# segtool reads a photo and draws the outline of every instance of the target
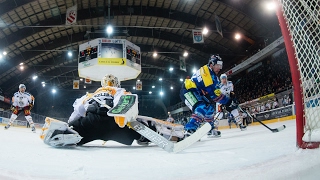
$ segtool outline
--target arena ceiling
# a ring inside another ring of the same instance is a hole
[[[245,58],[248,49],[263,39],[273,36],[274,31],[280,31],[275,16],[271,18],[261,12],[261,0],[118,0],[111,0],[111,22],[117,32],[113,34],[113,38],[125,38],[141,47],[142,55],[142,72],[138,78],[144,82],[144,90],[148,92],[148,88],[161,76],[164,80],[164,84],[179,87],[181,83],[179,79],[192,74],[191,70],[194,66],[199,67],[207,62],[209,55],[217,53],[223,58],[225,68],[231,67],[237,60]],[[0,85],[5,95],[11,96],[20,83],[25,83],[30,91],[46,91],[41,85],[41,81],[61,89],[72,89],[72,80],[78,79],[77,62],[78,46],[90,39],[108,36],[103,32],[108,22],[108,0],[0,0],[0,51],[6,51],[7,55],[0,61]],[[77,4],[78,10],[77,25],[71,26],[65,26],[66,9]],[[192,44],[192,29],[201,29],[206,26],[210,31],[205,37],[205,44]],[[187,73],[179,70],[179,52],[183,53],[188,50],[187,65]],[[220,18],[223,32],[223,38],[215,31],[215,14]],[[246,39],[239,42],[235,41],[233,37],[235,32],[240,32]],[[125,88],[132,87],[136,80],[121,82]],[[156,59],[152,57],[152,51],[163,52],[175,52],[173,53],[159,53]],[[73,51],[73,57],[69,58],[66,54],[69,49]],[[31,80],[33,75],[38,75],[38,81]],[[86,32],[92,30],[96,31],[88,36]],[[169,66],[175,67],[173,72],[169,72]],[[23,63],[24,70],[20,69],[19,63]],[[99,83],[93,83],[91,87],[95,88]]]

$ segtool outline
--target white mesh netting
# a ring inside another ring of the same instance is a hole
[[[320,17],[320,0],[279,0],[283,7],[283,11],[287,26],[292,38],[292,40],[296,54],[295,55],[298,61],[298,65],[302,83],[304,110],[304,114],[306,121],[304,128],[306,130],[302,141],[309,142],[320,142],[320,67]]]

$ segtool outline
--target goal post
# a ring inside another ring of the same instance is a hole
[[[320,47],[320,0],[274,0],[277,4],[277,14],[281,30],[284,40],[289,62],[293,85],[296,115],[297,146],[301,148],[319,148],[320,142]]]

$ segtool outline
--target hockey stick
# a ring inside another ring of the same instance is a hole
[[[261,121],[259,120],[255,117],[251,116],[251,114],[244,110],[239,106],[238,107],[240,110],[241,111],[245,113],[249,116],[257,121],[272,132],[275,133],[283,130],[287,127],[284,125],[281,126],[281,127],[273,129],[266,125]]]
[[[135,119],[133,120],[134,117],[130,117],[131,119],[127,124],[128,126],[141,135],[145,137],[166,151],[170,153],[173,152],[173,153],[177,153],[185,149],[190,146],[196,142],[206,134],[211,129],[211,125],[208,123],[206,123],[200,127],[197,131],[187,138],[177,143],[174,143],[165,138],[140,122]],[[104,107],[105,107],[109,110],[108,114],[117,115],[113,110],[115,109],[118,110],[122,108],[126,109],[128,112],[130,109],[130,105],[133,105],[131,104],[127,104],[127,106],[123,104],[121,104],[123,97],[124,96],[130,96],[128,95],[123,95],[120,99],[118,104],[114,107],[112,108],[109,106],[105,104],[97,98],[92,96],[92,100],[93,99]],[[125,114],[127,112],[121,112],[121,115]]]

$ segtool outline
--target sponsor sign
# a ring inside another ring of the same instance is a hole
[[[284,117],[293,115],[292,106],[291,104],[290,106],[286,106],[286,107],[279,108],[269,111],[264,112],[262,113],[256,114],[256,118],[261,121],[266,120],[274,119]]]

